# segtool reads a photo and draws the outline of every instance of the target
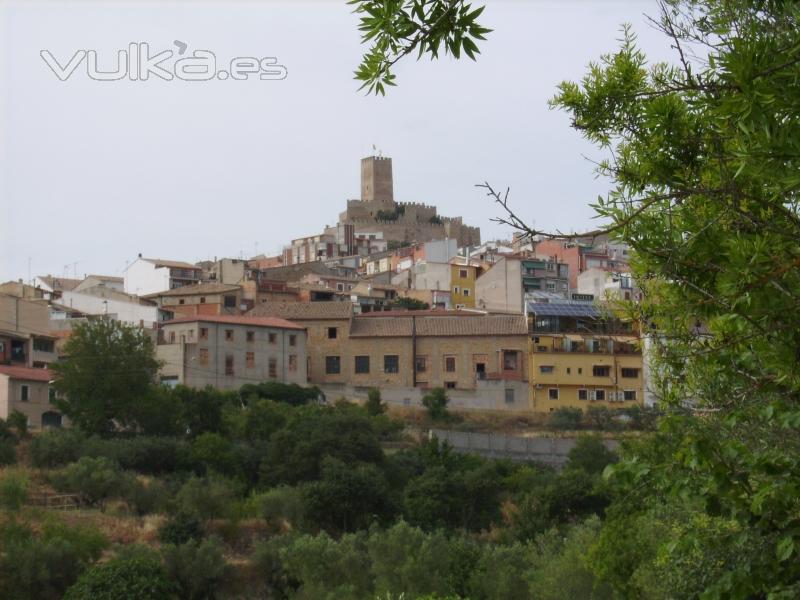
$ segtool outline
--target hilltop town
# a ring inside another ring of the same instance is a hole
[[[98,319],[111,319],[141,328],[152,337],[161,365],[158,378],[163,385],[235,390],[248,383],[277,382],[317,386],[327,398],[364,402],[371,388],[378,388],[389,406],[419,407],[429,389],[444,388],[452,409],[510,414],[547,414],[563,408],[650,406],[654,403],[648,391],[639,324],[623,317],[620,305],[638,300],[640,294],[630,274],[628,248],[603,236],[592,239],[530,239],[517,235],[510,241],[482,241],[479,227],[465,225],[461,216],[440,216],[435,206],[395,201],[391,158],[372,155],[361,160],[361,198],[348,200],[336,224],[315,235],[291,240],[280,255],[190,262],[183,257],[155,258],[139,254],[120,277],[91,274],[79,279],[48,275],[0,284],[0,418],[16,410],[26,414],[33,429],[62,425],[63,419],[54,404],[49,365],[58,361],[75,325]]]

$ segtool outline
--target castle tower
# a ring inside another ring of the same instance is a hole
[[[394,205],[393,190],[392,163],[391,158],[379,156],[372,156],[361,159],[361,200],[365,202],[373,202]]]

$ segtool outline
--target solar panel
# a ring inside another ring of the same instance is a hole
[[[573,317],[596,318],[600,317],[601,313],[596,307],[591,304],[575,304],[559,303],[555,304],[545,303],[528,303],[527,310],[537,316],[558,316]]]

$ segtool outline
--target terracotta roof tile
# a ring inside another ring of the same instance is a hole
[[[421,337],[460,336],[492,336],[527,335],[527,321],[523,315],[476,315],[468,318],[464,315],[439,317],[430,315],[416,318],[416,336]],[[350,337],[410,337],[412,333],[412,311],[409,316],[377,317],[358,316],[354,318],[350,331]]]
[[[301,330],[305,328],[302,326],[284,319],[275,317],[265,317],[222,315],[199,315],[178,318],[163,322],[162,325],[166,325],[195,322],[201,322],[264,327]]]
[[[48,369],[17,366],[4,365],[0,365],[0,374],[8,376],[13,379],[47,382],[53,380],[53,372]]]
[[[266,302],[259,304],[247,313],[248,316],[270,316],[283,318],[296,321],[313,320],[350,319],[353,310],[351,302],[337,301],[323,301],[321,302]]]

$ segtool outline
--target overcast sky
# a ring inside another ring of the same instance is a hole
[[[514,209],[541,228],[579,229],[592,223],[588,203],[607,190],[582,155],[599,156],[570,126],[566,114],[547,109],[547,103],[560,80],[581,78],[588,62],[617,47],[620,23],[631,22],[648,56],[662,60],[670,56],[668,42],[645,22],[643,14],[656,14],[651,0],[605,1],[596,0],[516,1],[489,0],[482,22],[493,29],[478,60],[423,62],[407,59],[396,68],[398,85],[385,99],[362,95],[351,75],[361,56],[356,17],[343,0],[310,2],[49,3],[0,1],[0,209],[0,281],[43,274],[121,273],[135,255],[193,261],[214,257],[277,253],[292,238],[316,234],[344,209],[346,199],[359,197],[359,159],[372,153],[373,144],[393,160],[396,200],[437,204],[441,215],[462,215],[467,224],[480,226],[484,240],[510,236],[510,231],[489,221],[498,211],[473,184],[487,180],[498,187],[511,186]],[[86,58],[66,81],[60,81],[39,55],[45,49],[64,66],[77,50],[96,50],[100,69],[111,70],[130,42],[148,42],[152,55],[172,48],[174,39],[188,44],[184,57],[199,49],[213,51],[220,66],[234,57],[273,57],[289,71],[285,80],[205,81],[94,81],[87,76]]]

